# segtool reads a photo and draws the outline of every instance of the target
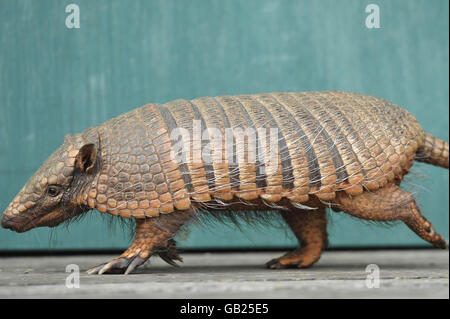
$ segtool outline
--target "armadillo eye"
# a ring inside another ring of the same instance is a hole
[[[49,196],[54,197],[56,197],[60,192],[60,188],[54,185],[51,185],[49,186],[47,191]]]

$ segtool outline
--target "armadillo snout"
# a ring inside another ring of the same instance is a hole
[[[15,230],[14,229],[15,224],[13,220],[14,218],[12,216],[8,216],[8,215],[4,213],[2,216],[1,223],[2,228],[9,229]]]
[[[1,222],[1,226],[6,229],[10,229],[17,232],[21,232],[23,228],[23,226],[27,224],[28,220],[27,220],[26,216],[18,214],[14,214],[13,215],[12,210],[9,206],[2,215]]]

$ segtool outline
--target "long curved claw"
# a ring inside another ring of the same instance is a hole
[[[128,266],[124,274],[126,275],[133,271],[135,268],[143,264],[147,259],[142,258],[138,256],[134,257],[130,264]]]
[[[128,274],[133,271],[136,267],[140,266],[148,260],[148,258],[143,258],[137,255],[129,258],[123,257],[119,257],[107,263],[104,263],[100,265],[96,266],[92,268],[87,271],[88,274],[96,274],[100,275],[105,274]]]
[[[122,270],[127,267],[131,260],[121,257],[120,258],[112,260],[102,267],[98,272],[99,275],[106,273],[122,273]]]
[[[87,271],[88,274],[97,274],[99,270],[103,268],[104,265],[106,265],[106,263],[102,263],[104,264],[101,264],[97,266],[93,267],[88,270]]]

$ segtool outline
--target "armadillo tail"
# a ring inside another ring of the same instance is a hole
[[[418,161],[428,163],[437,166],[449,169],[449,144],[445,141],[437,138],[431,135],[432,134],[425,133],[423,145],[417,150],[415,160]]]

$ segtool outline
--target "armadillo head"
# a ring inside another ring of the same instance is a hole
[[[23,232],[36,227],[45,226],[53,227],[68,219],[83,213],[89,209],[82,202],[82,191],[92,180],[100,161],[97,155],[98,139],[92,129],[74,136],[67,135],[62,146],[53,153],[30,179],[3,213],[1,223],[2,227],[19,232]]]

